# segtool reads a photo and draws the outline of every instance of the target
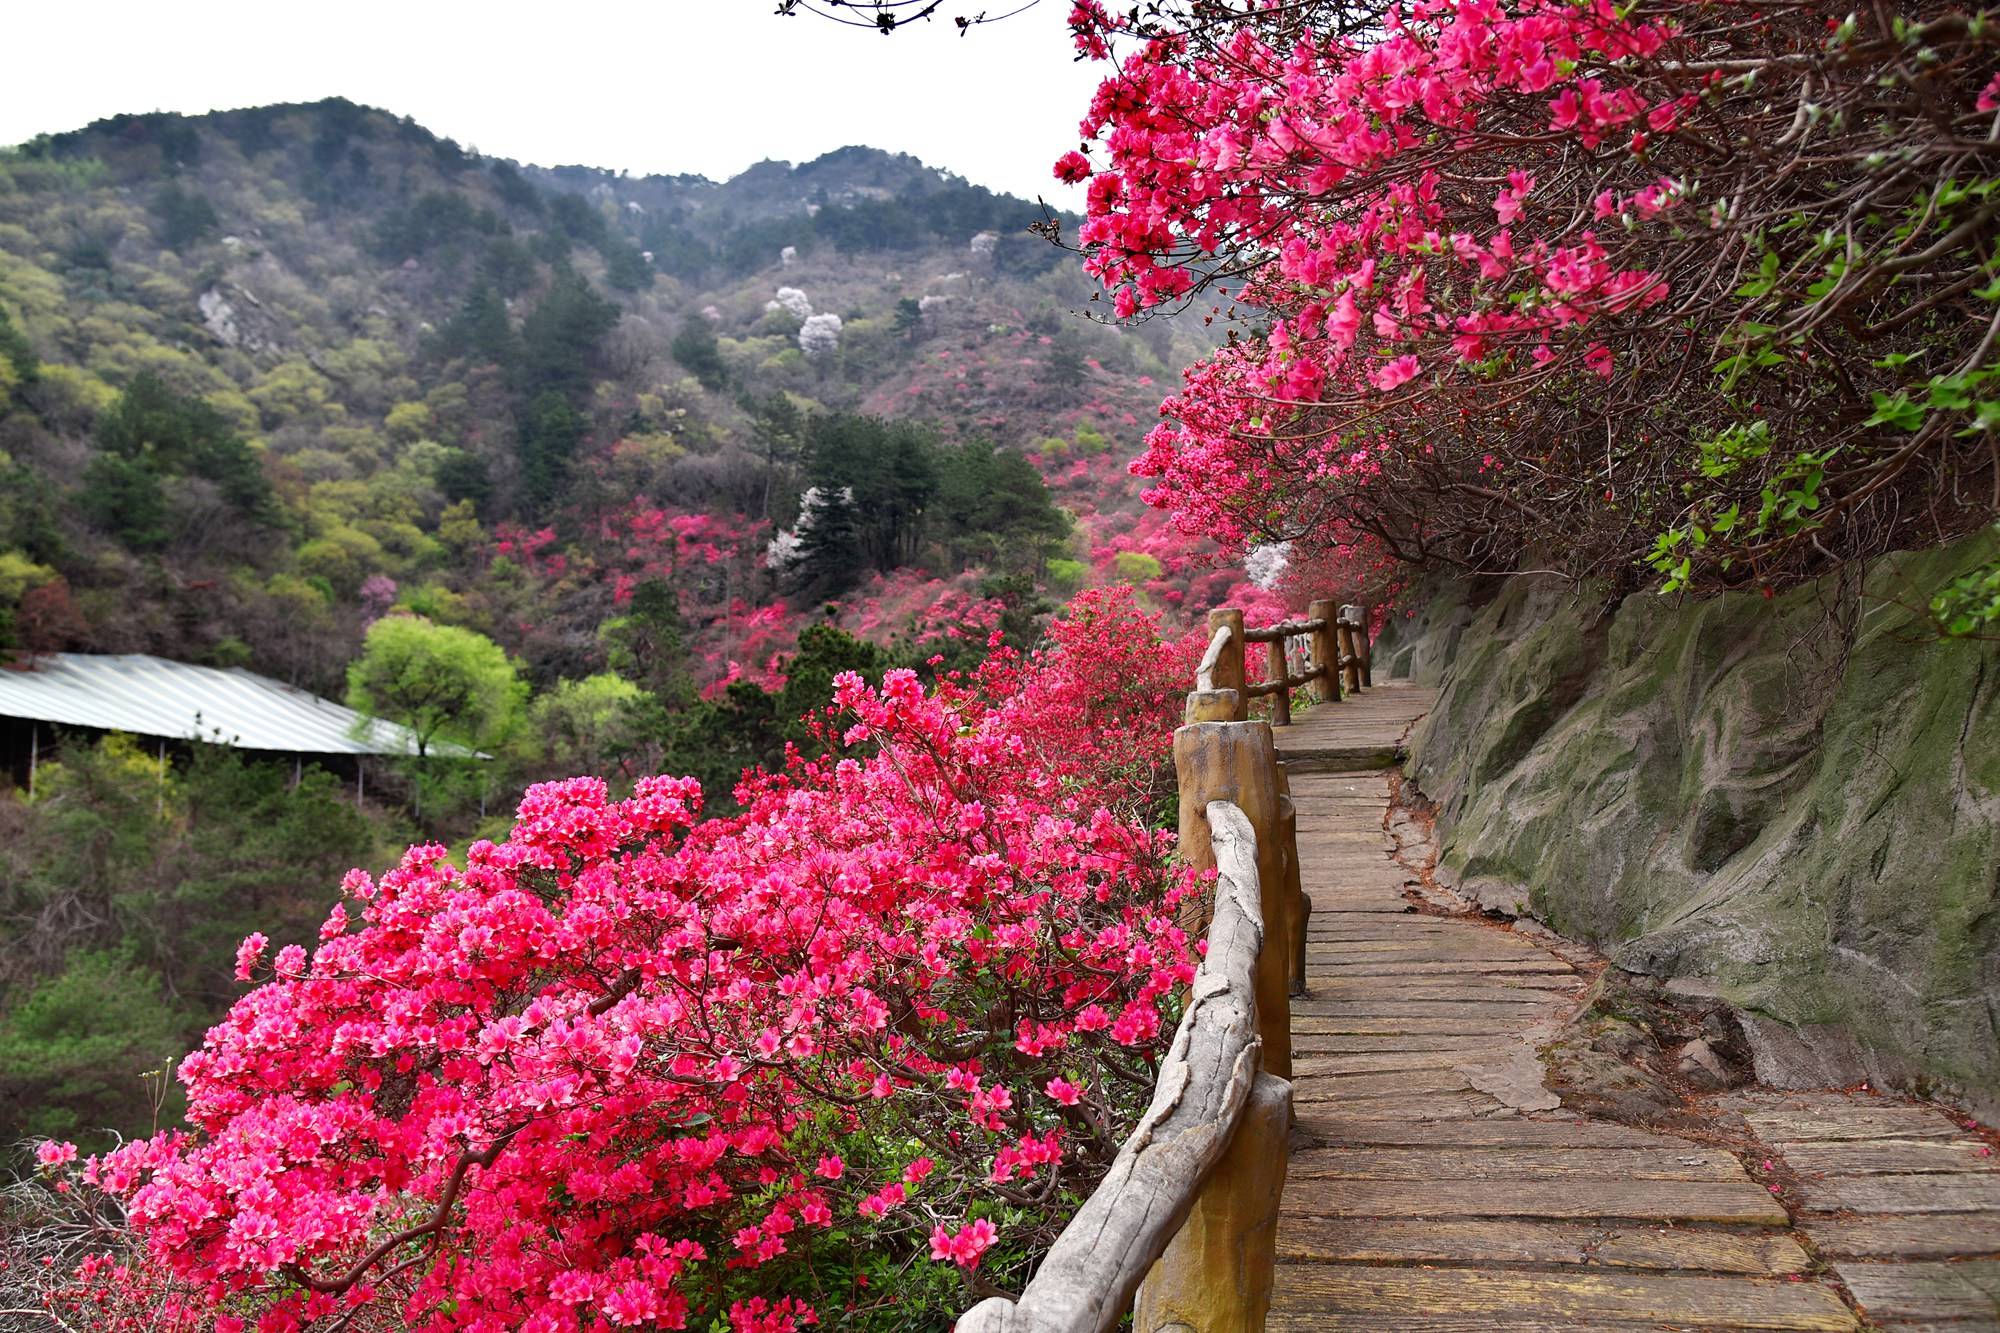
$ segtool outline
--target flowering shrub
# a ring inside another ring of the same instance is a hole
[[[1207,643],[1204,631],[1168,632],[1159,615],[1142,610],[1132,589],[1114,586],[1082,592],[1047,628],[1044,645],[1025,661],[1001,652],[980,673],[986,692],[1004,699],[1001,709],[1041,765],[1089,791],[1092,799],[1140,809],[1155,805],[1171,790],[1171,742],[1194,670]]]
[[[1382,9],[1330,1],[1227,9],[1176,1],[1118,12],[1081,0],[1070,20],[1084,56],[1114,62],[1081,125],[1097,157],[1071,151],[1055,165],[1060,178],[1088,182],[1087,261],[1123,317],[1212,293],[1256,324],[1187,376],[1138,467],[1185,529],[1237,541],[1362,542],[1397,560],[1505,571],[1531,547],[1571,573],[1654,570],[1669,587],[1778,582],[1835,561],[1974,529],[2000,509],[1993,329],[2000,326],[1994,124],[2000,29],[1963,13],[1777,4],[1539,0],[1419,0]]]
[[[575,1329],[725,1322],[735,1330],[786,1330],[834,1318],[858,1324],[937,1274],[962,1274],[938,1299],[949,1306],[1015,1278],[1106,1164],[1144,1095],[1194,961],[1173,910],[1194,885],[1167,867],[1168,836],[1113,806],[1133,767],[1163,755],[1173,714],[1166,678],[1183,665],[1120,594],[1074,611],[1042,651],[926,693],[906,670],[873,689],[851,674],[836,681],[834,752],[739,787],[743,815],[697,823],[702,792],[687,778],[644,778],[624,801],[589,777],[530,788],[506,843],[474,843],[460,868],[440,846],[417,846],[380,880],[352,871],[313,948],[247,938],[237,975],[260,982],[182,1065],[191,1125],[74,1165],[61,1144],[43,1149],[44,1168],[123,1204],[145,1252],[136,1269],[95,1262],[63,1299],[87,1303],[107,1287],[144,1299],[132,1327],[358,1327]],[[1096,753],[1063,743],[1082,734],[1110,737]],[[878,1267],[917,1275],[868,1284]],[[1124,691],[1093,713],[1100,685]]]
[[[823,359],[838,350],[843,321],[839,315],[831,313],[813,314],[805,319],[798,334],[798,342],[801,350],[810,359]]]

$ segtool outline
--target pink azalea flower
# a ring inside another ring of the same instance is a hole
[[[1407,354],[1395,358],[1372,372],[1369,377],[1371,383],[1381,392],[1390,392],[1418,375],[1421,368],[1417,356]]]
[[[260,932],[253,932],[245,938],[239,947],[236,956],[235,979],[246,983],[250,979],[253,971],[269,944],[268,937]]]

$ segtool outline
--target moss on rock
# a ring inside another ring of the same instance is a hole
[[[1557,928],[1611,950],[1618,965],[1642,975],[1710,977],[1740,1010],[1803,1032],[1835,1028],[1850,1036],[1872,1075],[1920,1076],[1959,1088],[1984,1107],[2000,1106],[2000,644],[1936,639],[1914,607],[1945,580],[1991,557],[1991,538],[1878,561],[1862,575],[1832,578],[1771,598],[1745,593],[1677,605],[1642,592],[1609,609],[1599,595],[1530,576],[1509,580],[1481,605],[1433,591],[1388,660],[1408,671],[1451,652],[1438,706],[1413,737],[1406,772],[1439,807],[1441,873],[1491,907],[1528,909]]]

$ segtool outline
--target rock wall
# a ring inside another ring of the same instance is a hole
[[[1385,629],[1376,658],[1391,673],[1442,685],[1440,703],[1414,734],[1406,773],[1439,808],[1440,876],[1491,908],[1531,915],[1604,949],[1619,967],[1726,1000],[1739,1010],[1762,1077],[1783,1087],[1847,1083],[1864,1077],[1958,1094],[1984,1114],[2000,1113],[2000,643],[1936,640],[1915,610],[1942,580],[1993,555],[1992,534],[1943,550],[1887,558],[1860,572],[1768,598],[1748,593],[1683,604],[1644,592],[1614,604],[1545,579],[1522,577],[1419,597]]]

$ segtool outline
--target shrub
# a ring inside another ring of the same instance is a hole
[[[154,1308],[161,1328],[253,1318],[270,1328],[367,1318],[377,1326],[572,1328],[591,1321],[789,1330],[844,1309],[856,1323],[941,1324],[968,1296],[946,1273],[1015,1281],[1105,1166],[1142,1099],[1194,960],[1173,909],[1192,884],[1166,867],[1167,838],[1118,808],[1116,770],[1065,738],[1106,734],[1080,707],[1107,672],[1130,692],[1112,708],[1160,761],[1174,704],[1154,695],[1165,653],[1116,600],[1084,608],[1028,660],[1004,655],[977,679],[925,693],[907,670],[872,688],[850,673],[837,678],[829,755],[745,784],[741,816],[697,824],[700,789],[688,779],[648,778],[623,802],[592,778],[530,788],[506,844],[474,843],[461,870],[436,846],[417,846],[381,881],[353,871],[312,952],[251,936],[238,954],[239,976],[264,978],[183,1065],[192,1126],[90,1160],[81,1179],[125,1202],[150,1259],[121,1277],[93,1269],[87,1282],[177,1290]]]

